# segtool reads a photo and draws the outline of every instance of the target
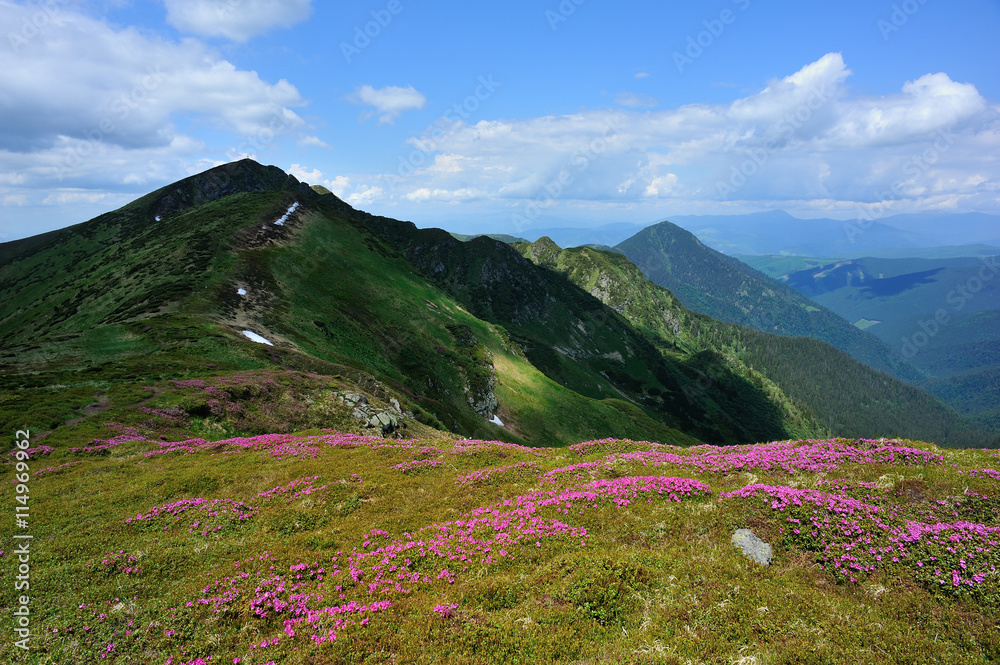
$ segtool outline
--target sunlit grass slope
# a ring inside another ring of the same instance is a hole
[[[507,443],[443,438],[388,440],[320,430],[217,439],[179,406],[207,390],[197,379],[155,386],[163,391],[149,406],[88,417],[95,440],[37,442],[31,449],[32,649],[27,655],[4,640],[0,660],[13,663],[463,663],[845,663],[981,663],[999,659],[1000,525],[996,452],[946,450],[908,441],[817,440],[722,448],[685,448],[607,439],[560,449],[531,449]],[[736,528],[750,528],[774,548],[769,568],[753,562],[729,541]],[[238,403],[235,376],[215,384],[223,401]],[[6,576],[17,564],[7,537],[0,558]],[[0,605],[14,605],[12,585],[4,585]],[[5,483],[0,498],[11,506],[16,487]]]

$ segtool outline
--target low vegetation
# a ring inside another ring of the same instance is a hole
[[[808,440],[735,447],[685,448],[610,438],[557,449],[529,448],[509,443],[449,438],[389,439],[323,430],[233,436],[190,413],[167,393],[145,406],[87,417],[95,438],[75,447],[51,438],[21,454],[30,469],[32,553],[32,650],[26,655],[5,640],[4,662],[57,663],[265,663],[830,662],[982,662],[1000,658],[1000,547],[999,459],[995,451],[952,451],[913,441]],[[749,560],[729,541],[736,528],[750,528],[774,548],[769,568]],[[8,570],[16,566],[9,539],[0,558]],[[14,502],[15,484],[2,487],[4,505]],[[12,589],[6,587],[0,602],[13,607]],[[205,390],[190,382],[180,392]],[[17,450],[3,455],[13,465]]]

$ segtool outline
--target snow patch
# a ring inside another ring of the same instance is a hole
[[[276,225],[283,226],[291,214],[295,212],[299,206],[299,203],[296,201],[289,207],[285,214],[274,223]]]
[[[243,296],[247,295],[247,293],[246,289],[242,288],[239,288],[237,291],[238,295]]]
[[[497,425],[504,428],[504,424],[495,413],[490,421],[490,422]]]
[[[241,333],[252,341],[259,343],[268,345],[273,347],[273,343],[265,338],[249,330],[245,330]]]

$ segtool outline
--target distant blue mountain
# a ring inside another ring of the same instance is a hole
[[[706,246],[729,255],[781,255],[835,258],[939,256],[927,250],[946,246],[979,245],[1000,246],[1000,216],[981,213],[946,214],[940,213],[902,214],[871,220],[799,219],[782,210],[740,215],[669,216],[666,220],[696,235]],[[512,228],[509,219],[491,216],[471,219],[442,219],[435,222],[454,232],[465,233],[506,233],[533,241],[546,236],[562,247],[593,245],[615,246],[650,225],[621,222],[592,226],[555,217],[539,217],[534,228]],[[978,247],[967,252],[960,250],[947,252],[951,256],[974,256],[990,250]]]

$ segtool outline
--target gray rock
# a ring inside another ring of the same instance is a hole
[[[771,545],[759,539],[750,529],[737,529],[732,537],[732,543],[741,548],[746,556],[759,563],[768,567],[772,559],[772,550]]]
[[[364,428],[378,429],[384,437],[394,433],[406,425],[402,423],[403,414],[399,402],[396,398],[390,398],[393,408],[385,409],[379,409],[369,402],[366,396],[353,392],[344,391],[335,394],[341,401],[352,409],[352,416],[363,424]]]

